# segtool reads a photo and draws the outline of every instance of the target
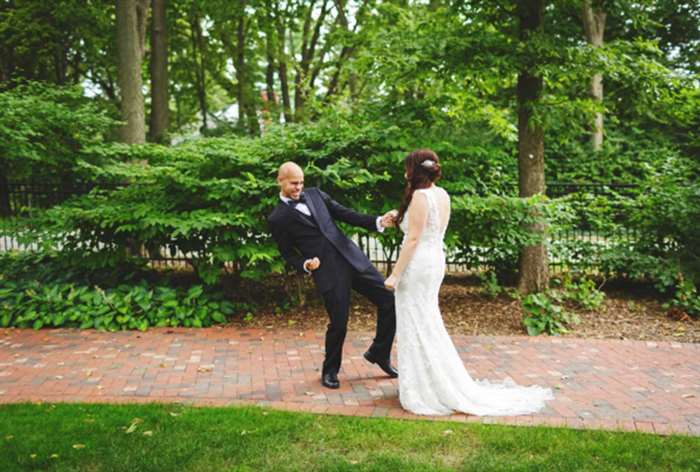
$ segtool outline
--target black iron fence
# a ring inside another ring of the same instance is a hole
[[[549,183],[547,187],[547,193],[550,198],[569,198],[578,211],[579,218],[572,225],[551,234],[549,238],[549,260],[550,268],[556,271],[569,267],[587,269],[599,267],[604,254],[614,248],[633,247],[640,238],[638,231],[627,223],[629,219],[630,205],[641,189],[636,184],[595,184]],[[604,224],[595,220],[595,208],[600,209],[604,207]]]
[[[49,208],[65,201],[71,197],[89,192],[95,186],[90,183],[75,182],[67,183],[13,182],[0,182],[0,217],[7,217],[21,216],[33,208]]]
[[[614,231],[600,231],[583,218],[566,230],[550,233],[549,242],[550,267],[555,271],[568,267],[586,268],[597,265],[598,256],[612,245],[632,245],[638,238],[638,234],[624,225],[616,226]],[[5,182],[0,188],[0,202],[4,202],[4,209],[0,213],[5,223],[33,208],[47,208],[65,201],[72,196],[89,192],[93,186],[89,184],[60,185],[23,182]],[[559,198],[567,196],[575,200],[579,197],[584,204],[593,197],[604,197],[613,210],[612,220],[624,221],[626,208],[624,201],[629,201],[639,190],[636,185],[626,184],[587,184],[554,182],[547,184],[547,195],[551,198]],[[157,251],[144,251],[142,256],[148,259],[153,266],[162,267],[183,265],[192,259],[192,255],[185,253],[172,244]],[[377,239],[365,236],[355,239],[373,263],[383,266],[391,263],[396,256],[396,251],[387,251]],[[0,235],[0,252],[14,250],[31,250],[36,248],[22,243],[14,237],[11,231]],[[464,264],[451,259],[447,269],[458,272],[471,269]]]
[[[575,193],[589,193],[597,196],[620,197],[632,197],[638,192],[639,186],[636,184],[630,184],[614,183],[610,184],[590,183],[577,183],[551,182],[546,184],[546,193],[551,198],[556,198]]]

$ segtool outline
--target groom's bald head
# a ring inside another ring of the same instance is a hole
[[[287,178],[291,177],[300,176],[303,178],[303,171],[301,167],[292,161],[289,161],[284,163],[279,167],[278,172],[278,181]]]
[[[304,174],[302,168],[294,162],[289,161],[284,163],[279,167],[278,172],[277,180],[280,187],[281,194],[286,197],[297,200],[303,189],[304,183]]]

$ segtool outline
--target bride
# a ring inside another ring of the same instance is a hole
[[[444,326],[438,303],[438,295],[445,271],[444,235],[450,218],[450,197],[444,189],[433,184],[442,176],[438,157],[432,150],[422,149],[408,154],[405,159],[405,175],[407,182],[404,198],[396,217],[396,222],[404,233],[404,241],[392,274],[384,281],[387,288],[395,291],[399,382],[399,399],[403,408],[413,413],[423,415],[447,415],[457,412],[479,415],[515,415],[532,413],[544,407],[545,401],[553,398],[551,390],[536,386],[527,387],[516,385],[510,378],[503,382],[475,381],[467,372]]]

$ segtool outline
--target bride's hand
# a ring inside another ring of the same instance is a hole
[[[387,212],[381,217],[381,219],[382,225],[386,228],[395,227],[396,225],[396,219],[398,215],[398,211],[396,210],[391,210]]]
[[[396,276],[392,274],[384,281],[385,288],[391,291],[394,291],[396,286],[397,280]]]

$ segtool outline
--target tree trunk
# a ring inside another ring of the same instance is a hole
[[[275,69],[274,54],[267,53],[266,80],[265,100],[266,104],[265,110],[268,120],[273,123],[279,123],[279,115],[280,117],[279,108],[277,102],[277,97],[274,90],[274,86],[275,82],[274,78],[275,74]]]
[[[56,83],[60,85],[64,85],[67,83],[68,67],[68,63],[67,58],[68,50],[57,44],[54,48],[53,54],[53,58],[55,77]]]
[[[325,17],[328,12],[328,0],[324,0],[318,18],[314,24],[313,13],[315,1],[310,2],[304,23],[302,33],[301,60],[296,69],[295,81],[294,112],[295,121],[300,122],[305,121],[307,117],[306,105],[310,91],[311,77],[311,66],[316,52],[316,48],[320,37],[322,27]],[[312,23],[314,26],[313,32],[311,32]]]
[[[244,23],[245,13],[241,12],[236,29],[236,42],[235,55],[233,59],[234,63],[236,78],[236,95],[238,106],[238,121],[237,126],[240,131],[244,131],[246,127],[247,111],[246,97],[244,91],[246,79],[244,67],[245,57],[243,45],[245,40],[244,31]]]
[[[303,24],[301,41],[301,62],[297,64],[294,77],[294,120],[298,122],[303,121],[304,111],[304,105],[305,71],[304,67],[307,60],[307,53],[310,28],[313,20],[313,12],[315,4],[315,0],[311,0],[310,4],[306,7],[307,9],[305,19]],[[292,50],[292,57],[294,56]]]
[[[588,41],[594,48],[599,48],[603,46],[606,14],[602,9],[602,5],[594,9],[592,4],[592,0],[584,0],[582,15],[585,34]],[[594,151],[599,151],[602,146],[604,135],[604,116],[602,111],[597,111],[595,116],[591,134],[591,144]],[[602,73],[595,73],[591,78],[589,92],[593,100],[602,106],[603,96],[603,77]]]
[[[324,100],[325,104],[329,102],[332,96],[340,92],[345,86],[340,84],[340,79],[343,67],[348,61],[354,53],[356,47],[344,44],[336,61],[335,70],[329,82]],[[335,0],[336,8],[338,12],[338,21],[341,27],[348,33],[356,36],[358,27],[363,22],[368,10],[369,2],[363,2],[355,14],[355,25],[351,31],[349,25],[345,11],[345,0]],[[358,91],[357,78],[356,72],[350,70],[347,80],[347,84],[351,90],[351,96],[354,100]]]
[[[182,124],[181,109],[181,102],[180,95],[176,93],[172,95],[175,102],[175,124],[178,129]]]
[[[294,119],[291,108],[291,101],[290,97],[287,67],[286,59],[281,59],[278,64],[278,74],[280,82],[280,87],[282,96],[283,110],[286,123],[292,123]]]
[[[259,134],[259,126],[255,105],[255,100],[251,78],[245,58],[246,44],[246,21],[245,4],[242,2],[240,16],[238,21],[236,37],[237,39],[235,56],[233,59],[236,72],[237,86],[237,96],[239,108],[239,116],[238,125],[241,130],[246,130],[252,134]]]
[[[144,99],[142,91],[142,62],[143,58],[147,8],[146,0],[116,0],[117,41],[118,57],[118,82],[121,93],[121,113],[122,119],[125,123],[121,129],[121,140],[129,144],[145,142],[145,120]]]
[[[160,143],[165,142],[169,119],[168,76],[168,55],[166,14],[167,0],[152,0],[152,7],[151,56],[151,109],[149,134],[152,141]]]
[[[266,69],[266,86],[265,99],[266,105],[265,110],[267,120],[273,123],[279,123],[279,109],[276,96],[274,89],[275,83],[274,79],[276,66],[275,59],[275,32],[274,21],[272,17],[272,6],[270,0],[266,0],[265,6],[267,14],[266,15],[265,35],[266,45],[266,58],[267,62]]]
[[[109,101],[113,103],[117,109],[120,107],[120,99],[117,94],[117,88],[112,77],[108,76],[103,79],[90,65],[90,79],[97,83],[105,94]]]
[[[523,65],[518,77],[517,88],[518,114],[519,186],[519,197],[525,198],[545,192],[544,157],[544,131],[541,124],[533,119],[533,107],[541,98],[543,83],[542,77],[533,75],[534,64]],[[519,263],[519,290],[524,293],[545,290],[548,285],[548,270],[547,251],[544,242],[522,248]],[[528,41],[532,33],[543,31],[544,0],[521,0],[518,4],[518,13],[520,25],[520,41]],[[542,222],[529,225],[529,230],[543,235],[546,225]]]
[[[200,130],[204,135],[208,127],[208,114],[205,85],[206,81],[204,61],[203,39],[199,15],[195,13],[190,20],[191,33],[193,53],[193,59],[195,63],[195,84],[202,120],[202,125]]]
[[[287,62],[287,58],[285,49],[286,39],[286,29],[284,20],[279,9],[279,4],[275,3],[277,25],[277,51],[278,73],[280,84],[280,89],[282,97],[283,112],[286,124],[294,121],[291,106],[291,101],[289,89]]]
[[[330,99],[337,91],[338,85],[343,64],[352,51],[352,48],[346,44],[344,44],[338,57],[336,63],[336,68],[329,82],[324,100],[327,103]],[[349,33],[350,32],[349,23],[345,11],[345,0],[335,0],[335,5],[338,12],[338,20],[343,30]],[[357,20],[356,27],[359,22],[359,15]]]

